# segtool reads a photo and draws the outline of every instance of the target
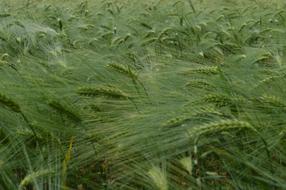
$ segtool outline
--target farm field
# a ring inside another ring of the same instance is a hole
[[[286,189],[286,2],[278,0],[148,0],[144,1],[126,0],[22,0],[0,0],[0,190],[279,190]]]

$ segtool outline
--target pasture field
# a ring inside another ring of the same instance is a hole
[[[278,0],[141,0],[0,0],[0,190],[275,190],[286,189],[286,2]]]

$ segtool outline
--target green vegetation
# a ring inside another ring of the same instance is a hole
[[[119,0],[70,1],[66,0],[28,0],[22,1],[0,0],[0,190],[91,190],[95,189],[124,190],[201,190],[218,189],[253,190],[286,189],[286,36],[286,5],[282,1],[218,0],[149,0],[145,1]]]

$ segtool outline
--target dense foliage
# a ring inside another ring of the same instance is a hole
[[[163,0],[131,1],[101,0],[71,1],[66,0],[26,1],[0,0],[0,189],[44,190],[75,189],[82,190],[95,189],[128,190],[237,189],[245,190],[286,189],[286,65],[286,11],[284,3],[271,1],[229,0],[211,1]]]

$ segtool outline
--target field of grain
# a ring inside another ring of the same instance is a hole
[[[281,0],[144,0],[76,0],[0,0],[0,190],[275,190],[286,189],[286,4]]]

